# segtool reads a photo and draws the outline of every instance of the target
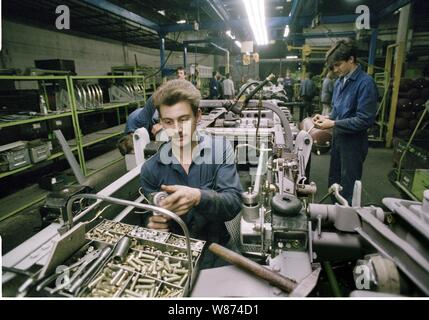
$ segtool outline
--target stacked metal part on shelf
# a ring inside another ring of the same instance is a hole
[[[97,84],[76,84],[74,87],[77,105],[78,110],[88,110],[102,108],[103,104],[103,92],[101,87]]]
[[[134,101],[138,102],[139,101],[144,101],[145,97],[145,89],[144,84],[139,84],[127,83],[129,84],[116,85],[112,85],[109,89],[109,97],[111,102],[115,102]]]

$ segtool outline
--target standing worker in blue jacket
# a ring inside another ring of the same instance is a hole
[[[317,90],[313,80],[312,81],[313,76],[312,73],[306,73],[306,78],[302,81],[300,91],[300,96],[304,103],[304,105],[300,110],[300,119],[298,120],[302,121],[303,119],[304,107],[306,113],[309,117],[313,116],[313,110],[314,112],[313,103],[313,99],[316,95]]]
[[[210,79],[209,86],[209,99],[218,99],[219,97],[219,88],[220,84],[218,80],[218,78],[220,75],[218,72],[214,71],[212,73],[212,78]]]
[[[313,119],[315,126],[322,129],[333,128],[333,138],[329,174],[329,184],[338,183],[343,187],[341,194],[351,205],[355,180],[361,180],[364,161],[368,151],[368,140],[367,129],[373,125],[376,116],[378,92],[374,80],[364,72],[356,60],[357,48],[351,41],[341,40],[329,50],[326,56],[328,66],[332,67],[335,73],[339,76],[334,87],[332,103],[333,108],[331,114],[327,116],[317,114]]]

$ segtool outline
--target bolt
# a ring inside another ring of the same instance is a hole
[[[181,280],[182,277],[180,276],[175,275],[177,276],[173,276],[165,279],[166,282],[173,282]]]
[[[127,263],[131,266],[136,270],[137,270],[137,271],[141,269],[140,266],[135,263],[132,259],[133,258],[128,258],[127,261]]]
[[[183,274],[187,274],[188,272],[188,270],[183,268],[181,269],[174,269],[174,274],[183,275]]]
[[[142,297],[141,295],[131,290],[127,289],[125,289],[125,294],[126,292],[129,296],[134,297]]]
[[[154,282],[153,284],[137,285],[136,284],[135,289],[151,289],[155,287],[155,286]]]
[[[149,254],[141,253],[139,257],[139,258],[143,258],[151,260],[155,260],[155,256]]]
[[[120,278],[116,283],[116,286],[121,286],[122,284],[125,280],[126,279],[127,279],[129,274],[128,271],[125,271]]]
[[[110,282],[111,285],[115,285],[120,278],[124,272],[124,269],[121,269],[115,273],[114,272],[114,276]]]
[[[169,262],[169,258],[167,257],[165,257],[164,260],[164,265],[166,270],[170,273],[173,272],[170,270],[172,270],[171,266]]]
[[[145,284],[155,284],[155,279],[141,278],[139,280],[138,278],[138,283]]]
[[[188,274],[185,274],[179,282],[179,286],[184,286],[185,283],[188,277]]]
[[[94,287],[102,280],[104,279],[106,275],[104,273],[102,274],[95,279],[90,283],[88,284],[88,288],[92,289]]]

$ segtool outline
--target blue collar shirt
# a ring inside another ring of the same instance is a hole
[[[363,70],[359,64],[356,69],[345,77],[337,79],[334,88],[332,102],[333,109],[330,115],[330,119],[335,120],[335,126],[337,133],[344,134],[364,133],[369,128],[373,125],[376,117],[377,107],[378,91],[374,80],[367,74]]]
[[[189,229],[192,237],[225,245],[229,239],[229,235],[225,226],[225,222],[233,219],[241,210],[241,197],[242,189],[234,160],[234,152],[230,142],[223,137],[215,137],[207,135],[200,135],[198,145],[194,150],[192,163],[187,174],[177,159],[172,155],[171,142],[164,144],[156,154],[145,162],[141,170],[140,180],[143,191],[146,197],[151,193],[160,191],[161,185],[183,185],[200,189],[201,193],[201,202],[182,217]],[[181,233],[179,229],[173,224],[170,232]]]

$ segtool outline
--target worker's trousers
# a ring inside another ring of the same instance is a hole
[[[335,183],[340,184],[343,188],[341,194],[349,203],[350,206],[352,202],[354,184],[356,180],[361,180],[362,176],[363,164],[368,152],[368,140],[367,133],[365,132],[349,134],[338,133],[338,129],[334,128],[333,133],[333,139],[331,153],[329,176],[329,186]]]

